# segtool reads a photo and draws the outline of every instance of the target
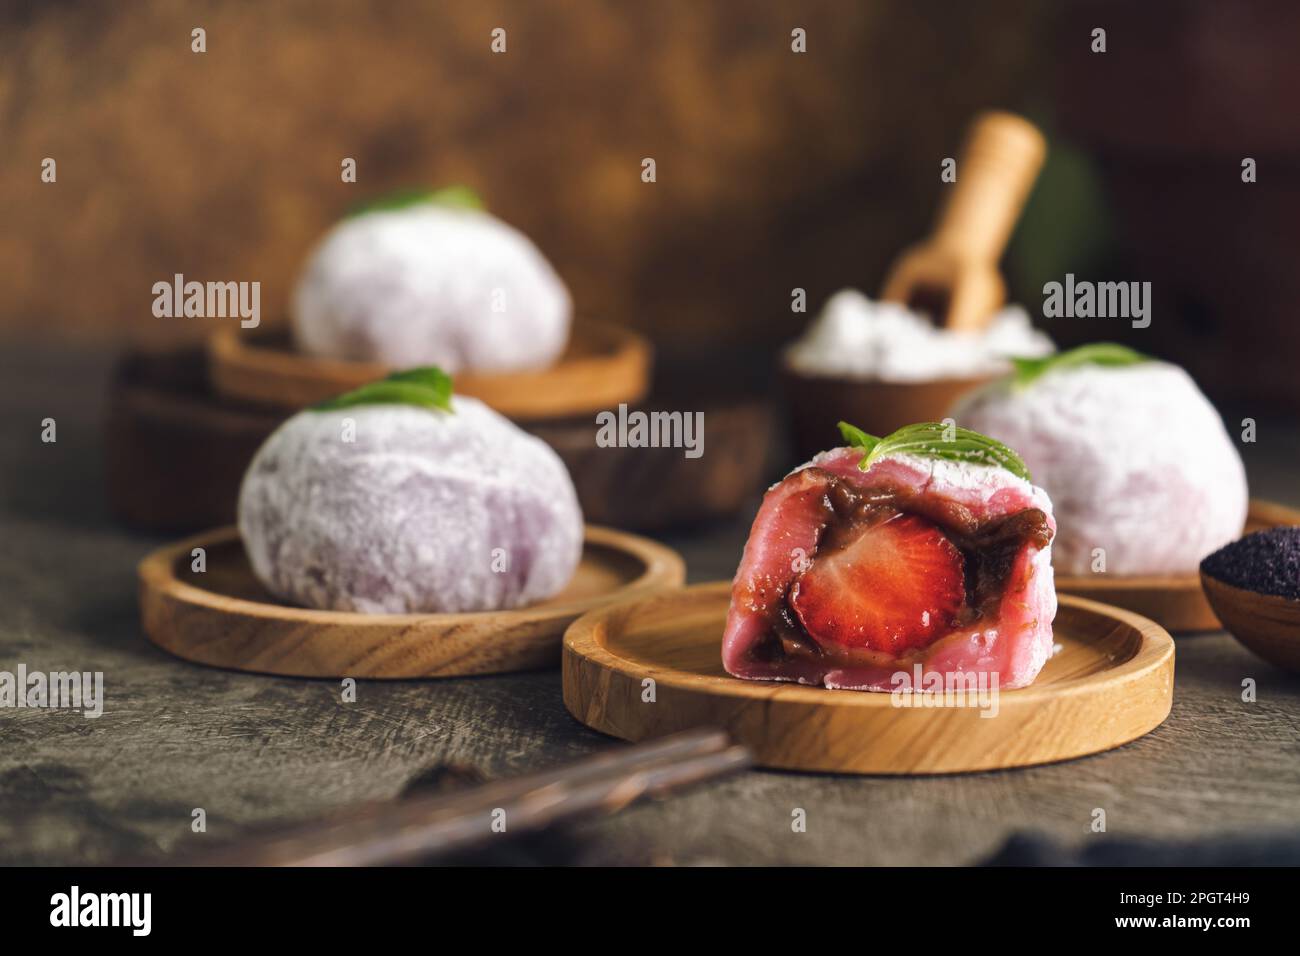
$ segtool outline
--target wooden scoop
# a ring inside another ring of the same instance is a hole
[[[984,327],[1005,301],[1006,291],[997,264],[1045,157],[1046,140],[1034,125],[1019,116],[1003,112],[984,112],[972,122],[957,168],[957,178],[929,239],[906,250],[892,266],[881,296],[884,301],[900,302],[932,315],[936,323],[954,330],[976,331]]]

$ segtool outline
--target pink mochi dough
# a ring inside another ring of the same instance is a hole
[[[735,577],[722,646],[722,663],[729,674],[746,679],[788,681],[840,689],[886,692],[896,689],[895,676],[919,666],[924,675],[937,674],[949,687],[954,675],[985,675],[1004,690],[1030,685],[1051,655],[1057,603],[1049,544],[1041,549],[1025,542],[1015,560],[1008,586],[993,617],[956,630],[908,658],[882,666],[846,666],[807,659],[758,660],[750,654],[771,627],[768,615],[799,574],[790,557],[795,554],[815,555],[823,529],[819,500],[825,493],[828,474],[864,491],[899,487],[914,494],[908,509],[942,525],[945,506],[958,503],[979,520],[1003,518],[1031,508],[1040,509],[1055,533],[1052,502],[1042,489],[998,467],[896,454],[880,459],[865,472],[860,470],[861,448],[838,448],[823,452],[769,489],[755,518]]]
[[[582,553],[584,528],[576,493],[564,464],[550,447],[471,397],[455,397],[452,412],[392,404],[364,405],[329,411],[306,410],[289,419],[268,438],[251,462],[240,490],[238,524],[255,575],[272,594],[288,602],[320,609],[374,613],[474,612],[522,607],[555,595],[569,583]]]

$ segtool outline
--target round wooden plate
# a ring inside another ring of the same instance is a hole
[[[1109,576],[1105,574],[1055,577],[1057,593],[1077,595],[1130,610],[1150,618],[1172,632],[1217,630],[1223,627],[1207,599],[1197,572],[1184,575],[1168,576]],[[1250,505],[1244,534],[1280,525],[1300,525],[1300,512],[1276,503],[1253,499]]]
[[[455,393],[478,398],[507,417],[523,421],[582,414],[640,400],[648,389],[652,350],[646,339],[632,332],[612,325],[586,321],[575,323],[567,350],[555,365],[540,370],[498,374],[456,374]],[[228,328],[214,332],[207,343],[211,378],[217,392],[228,398],[296,410],[386,376],[393,370],[381,364],[304,356],[293,349],[287,326],[247,332]]]
[[[1001,692],[988,706],[895,707],[892,694],[831,690],[784,683],[741,680],[725,674],[720,661],[721,637],[730,599],[730,583],[718,582],[620,604],[588,613],[571,625],[564,639],[563,690],[565,705],[578,720],[599,731],[634,741],[702,725],[720,725],[754,752],[757,762],[768,767],[812,771],[887,774],[947,773],[1026,766],[1081,756],[1120,746],[1152,730],[1168,716],[1172,699],[1175,645],[1166,630],[1135,614],[1071,596],[1062,599],[1054,636],[1060,647],[1031,687]],[[654,679],[654,702],[647,702],[647,679]]]
[[[298,677],[425,678],[508,672],[550,666],[558,661],[563,630],[578,616],[605,603],[680,585],[684,579],[684,562],[673,550],[647,539],[601,527],[587,526],[583,557],[568,588],[550,600],[518,610],[459,614],[378,615],[316,610],[286,605],[269,596],[253,575],[235,526],[211,531],[150,553],[138,567],[143,628],[150,640],[167,651],[196,663],[233,669]],[[191,570],[192,548],[205,548],[206,570],[198,574]]]

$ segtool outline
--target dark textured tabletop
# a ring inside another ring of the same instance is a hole
[[[356,703],[341,703],[338,682],[256,676],[199,667],[170,657],[144,640],[137,620],[135,565],[160,539],[134,534],[115,524],[104,502],[101,422],[109,359],[103,355],[0,345],[1,482],[0,501],[0,669],[103,671],[105,711],[98,719],[50,709],[0,709],[0,863],[103,863],[126,857],[165,859],[269,824],[302,820],[360,801],[390,798],[433,764],[473,764],[494,777],[547,766],[614,744],[572,720],[562,705],[558,671],[421,682],[360,682]],[[544,851],[565,861],[608,863],[956,864],[977,861],[996,850],[1014,832],[1035,830],[1071,847],[1114,837],[1180,838],[1294,832],[1300,825],[1300,681],[1248,653],[1225,633],[1178,637],[1174,705],[1169,719],[1148,736],[1109,753],[1030,769],[926,778],[857,777],[754,771],[576,827]],[[1261,420],[1258,442],[1244,448],[1253,495],[1299,505],[1300,432]],[[731,577],[747,528],[745,516],[733,523],[664,537],[685,556],[692,582]],[[44,418],[57,421],[57,442],[40,441]],[[806,811],[805,833],[790,826],[796,807]],[[193,833],[190,822],[201,807],[207,833]],[[1245,678],[1256,681],[1256,701],[1243,701]],[[1105,810],[1106,834],[1091,829],[1098,808]]]

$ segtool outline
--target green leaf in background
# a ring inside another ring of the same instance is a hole
[[[1153,360],[1131,348],[1115,343],[1092,343],[1064,352],[1038,358],[1010,358],[1014,368],[1012,381],[1015,388],[1024,390],[1050,371],[1090,364],[1111,367],[1123,367]]]
[[[482,210],[486,207],[480,195],[468,186],[454,185],[438,189],[416,188],[401,190],[362,203],[349,210],[346,215],[350,217],[372,212],[393,211],[424,204],[432,204],[452,208]]]
[[[324,401],[312,407],[313,411],[329,411],[369,404],[403,404],[452,412],[451,398],[453,387],[452,377],[436,367],[428,366],[396,372],[386,378]]]
[[[1032,480],[1026,465],[1016,452],[996,440],[977,432],[950,424],[930,422],[906,426],[883,438],[877,438],[841,421],[839,430],[852,447],[862,447],[866,452],[859,462],[859,468],[866,472],[875,461],[890,455],[903,454],[1000,467],[1027,481]]]
[[[1114,253],[1120,238],[1114,203],[1108,192],[1100,161],[1062,135],[1053,109],[1044,100],[1024,114],[1049,138],[1047,157],[1018,222],[1007,250],[1008,266],[1006,272],[1012,285],[1006,301],[1024,303],[1041,302],[1043,285],[1072,271],[1078,278],[1099,278],[1115,268]],[[1042,324],[1049,334],[1065,334],[1065,327],[1050,320],[1044,321],[1039,312],[1034,324]]]

